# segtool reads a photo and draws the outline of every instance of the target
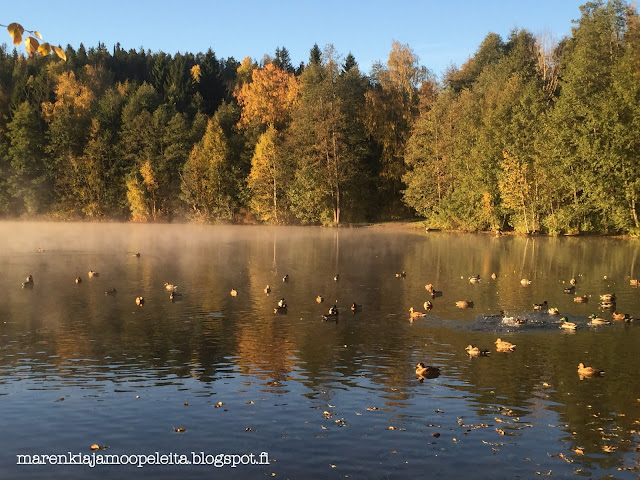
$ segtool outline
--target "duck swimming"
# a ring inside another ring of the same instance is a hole
[[[589,299],[588,296],[584,295],[586,296],[580,296],[574,297],[573,301],[576,303],[587,303]]]
[[[465,350],[469,356],[486,356],[490,354],[490,351],[486,349],[481,349],[477,347],[472,345],[468,345],[465,349]]]
[[[360,304],[352,303],[351,307],[350,307],[352,312],[355,313],[361,310],[362,309],[362,305]]]
[[[328,313],[329,314],[323,315],[323,320],[328,321],[330,320],[338,322],[339,313],[337,305],[333,305],[335,306],[330,307]]]
[[[541,303],[533,304],[533,309],[536,310],[543,310],[548,308],[548,304],[546,300],[545,301]]]
[[[34,286],[34,281],[32,275],[28,275],[25,280],[22,284],[22,288],[29,288]]]
[[[269,286],[268,283],[264,289],[264,293],[268,295],[269,295],[271,291],[270,284]]]
[[[172,302],[178,301],[182,299],[183,295],[180,293],[175,292],[171,292],[169,297]]]
[[[622,320],[628,322],[631,320],[629,314],[619,313],[614,311],[612,314],[612,318],[619,321]]]
[[[98,277],[99,275],[99,273],[91,270],[88,272],[88,276],[89,278]]]
[[[165,290],[170,291],[176,291],[178,288],[178,286],[170,283],[165,282],[164,284]]]
[[[474,276],[469,277],[469,282],[473,284],[478,283],[481,281],[480,275],[479,274]]]
[[[289,279],[289,275],[287,273],[282,279],[282,281],[286,283],[286,281],[287,283]]]
[[[604,374],[605,372],[601,370],[589,366],[585,366],[582,362],[578,364],[578,373],[581,378],[581,379],[585,377],[600,376]]]
[[[144,298],[141,296],[137,296],[135,300],[137,306],[138,306],[142,307],[144,304]]]
[[[406,273],[407,272],[403,271],[400,273],[396,273],[395,276],[397,278],[406,278]]]
[[[473,306],[473,302],[471,301],[464,300],[460,301],[456,301],[455,305],[459,308],[472,308]]]
[[[497,351],[506,352],[512,351],[515,349],[516,345],[506,341],[504,341],[499,338],[495,341],[496,349]]]
[[[75,279],[75,283],[78,284],[82,283],[82,278],[80,277],[76,277]]]
[[[316,298],[316,302],[318,303],[322,303],[324,300],[324,298],[320,295],[319,294]]]
[[[115,288],[113,288],[113,289],[105,291],[105,296],[115,296],[116,294],[117,293]]]
[[[416,375],[417,375],[421,381],[425,378],[437,378],[440,374],[440,368],[438,367],[425,365],[422,361],[416,365],[415,370]]]
[[[231,289],[230,294],[232,297],[236,297],[238,295],[238,291],[235,289]]]
[[[287,309],[288,307],[286,302],[284,298],[281,298],[278,302],[276,307],[274,309],[274,313],[287,313]]]
[[[427,291],[431,296],[433,298],[437,297],[442,296],[442,291],[435,290],[433,284],[428,284],[424,286]]]
[[[520,280],[521,285],[524,286],[530,285],[532,282],[531,280],[524,278]]]
[[[431,301],[427,301],[423,303],[423,308],[428,311],[432,309],[433,307],[433,305]]]
[[[552,307],[548,309],[548,314],[551,315],[558,315],[559,313],[559,309],[556,307]]]
[[[410,307],[409,311],[410,313],[410,317],[411,319],[423,317],[427,316],[427,314],[423,312],[415,311],[413,307]]]
[[[599,295],[600,301],[607,302],[614,302],[616,301],[616,297],[615,293],[609,293],[605,294]]]
[[[568,317],[563,316],[560,320],[561,320],[562,324],[561,322],[560,328],[565,329],[572,330],[576,330],[577,328],[577,324],[573,322],[569,322],[567,318]]]
[[[610,322],[604,319],[598,317],[594,314],[589,315],[590,320],[589,324],[592,325],[608,325],[612,322]]]
[[[564,293],[567,294],[574,294],[575,290],[575,286],[571,286],[569,287],[565,287],[563,290]]]

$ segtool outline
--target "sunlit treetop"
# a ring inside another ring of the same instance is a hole
[[[66,55],[63,49],[59,46],[55,46],[51,45],[47,42],[39,43],[43,36],[37,31],[25,30],[23,26],[14,22],[7,26],[0,24],[0,26],[5,26],[9,33],[15,46],[19,46],[24,41],[25,48],[28,55],[31,56],[37,54],[44,56],[54,53],[61,59],[66,61]],[[24,33],[31,34],[25,38],[23,38]]]

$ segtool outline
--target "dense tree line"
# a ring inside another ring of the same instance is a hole
[[[311,48],[308,61],[294,68],[285,46],[261,60],[218,59],[214,52],[172,55],[107,47],[66,49],[66,62],[36,55],[27,58],[0,46],[0,214],[7,217],[45,215],[57,218],[110,218],[140,221],[259,221],[271,223],[334,224],[420,217],[432,227],[466,229],[512,229],[523,232],[575,233],[584,232],[640,232],[637,208],[640,189],[640,21],[636,10],[620,0],[590,2],[583,6],[570,36],[555,44],[525,30],[515,30],[505,39],[490,32],[466,64],[449,69],[439,81],[422,65],[410,47],[394,42],[386,64],[376,63],[369,74],[362,73],[353,55],[342,56],[331,46]]]

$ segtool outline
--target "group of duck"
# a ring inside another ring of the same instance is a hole
[[[616,312],[616,296],[613,292],[599,295],[599,305],[601,309],[612,310],[612,319],[616,321],[632,322],[633,318],[629,314]],[[416,365],[415,372],[420,382],[426,378],[433,378],[439,376],[440,372],[439,367],[429,366],[421,362]],[[603,375],[605,371],[579,363],[578,368],[578,374],[581,380],[590,377]],[[464,349],[470,357],[488,356],[490,351],[470,344]],[[516,345],[498,338],[495,342],[496,352],[511,352],[515,350]],[[535,311],[545,311],[550,315],[559,315],[559,309],[555,307],[548,307],[548,301],[532,305]],[[612,322],[594,314],[590,314],[588,324],[592,326],[608,325]],[[565,315],[559,318],[561,329],[570,330],[576,330],[579,326],[574,322],[569,322]],[[443,295],[441,291],[436,290],[432,284],[426,284],[425,288],[432,298]],[[569,286],[563,289],[565,294],[574,294],[577,282],[573,277],[569,282]],[[411,307],[409,311],[411,321],[416,318],[425,317],[428,313],[418,311]],[[461,300],[454,303],[459,308],[473,308],[473,302],[468,300]],[[585,303],[589,301],[589,296],[574,296],[574,303]],[[519,325],[526,323],[527,319],[508,317],[514,324]],[[481,281],[480,274],[469,277],[469,283],[475,284]],[[426,301],[423,308],[428,312],[433,308],[432,301]],[[636,287],[640,286],[640,280],[631,278],[630,285]],[[520,280],[521,285],[526,286],[532,284],[531,280],[524,278]],[[396,277],[406,278],[406,271],[396,275]],[[495,273],[490,276],[494,281],[497,277]]]
[[[328,313],[323,315],[322,317],[324,321],[332,321],[338,323],[339,319],[339,311],[337,302],[328,309]],[[288,311],[288,306],[284,297],[282,297],[274,308],[274,314],[286,314]],[[362,309],[362,305],[357,303],[353,302],[350,307],[351,312],[354,314],[358,312]],[[268,295],[271,293],[271,288],[268,283],[264,289],[264,293]],[[319,304],[324,302],[324,298],[319,294],[316,298],[316,302]],[[283,283],[289,283],[289,275],[287,274],[282,279]],[[336,274],[332,279],[337,283],[340,279],[340,275]],[[233,296],[233,289],[232,294]]]

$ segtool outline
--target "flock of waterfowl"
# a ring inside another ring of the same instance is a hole
[[[612,310],[612,320],[630,322],[634,320],[629,314],[616,312],[616,297],[614,293],[599,294],[600,309]],[[415,372],[421,382],[426,378],[434,378],[440,375],[440,368],[419,362],[416,366]],[[417,318],[427,317],[434,304],[430,301],[425,301],[423,306],[426,312],[417,311],[411,306],[409,312],[411,321]],[[582,378],[601,375],[605,372],[592,367],[586,367],[581,362],[578,367],[578,374]],[[164,282],[165,291],[169,292],[169,297],[172,302],[182,299],[182,294],[178,292],[178,286],[172,283]],[[548,301],[533,304],[533,311],[545,311],[552,316],[559,315],[559,309],[555,307],[548,307]],[[511,352],[515,350],[516,345],[498,338],[495,342],[496,352]],[[470,357],[488,356],[491,351],[472,345],[468,345],[465,350]],[[322,316],[323,320],[339,322],[339,311],[337,302],[329,308],[328,313]],[[608,325],[612,322],[594,314],[590,314],[588,325],[593,326]],[[576,330],[579,326],[574,322],[570,322],[566,316],[562,316],[559,320],[560,328],[566,330]],[[287,313],[288,307],[285,298],[281,298],[274,308],[274,314],[281,313]],[[425,289],[432,298],[441,297],[443,292],[436,289],[433,284],[426,284]],[[454,303],[459,308],[473,308],[474,302],[470,300],[459,300]],[[575,294],[576,279],[572,278],[569,282],[570,286],[563,289],[565,294]],[[34,284],[33,275],[28,275],[22,284],[22,288],[32,288]],[[516,325],[523,325],[528,320],[512,317],[503,317]],[[590,298],[586,296],[574,296],[574,303],[586,303]],[[471,284],[481,283],[481,278],[478,274],[467,278]],[[144,297],[138,295],[135,299],[135,304],[141,308],[145,302]],[[362,309],[362,305],[354,302],[350,308],[354,314]],[[100,276],[98,272],[89,269],[87,277],[92,278]],[[519,281],[522,286],[529,286],[533,281],[524,278]],[[406,271],[394,274],[396,278],[406,279]],[[630,286],[640,286],[640,281],[636,279],[630,279]],[[105,291],[105,295],[116,296],[116,288]],[[272,292],[270,285],[266,285],[263,292],[268,295]],[[238,291],[233,287],[230,292],[231,297],[238,296]],[[320,294],[316,298],[317,303],[324,303],[324,298]],[[76,284],[81,284],[83,279],[79,276],[74,279]],[[288,273],[281,279],[285,284],[289,281]],[[338,282],[341,278],[337,273],[332,280]],[[495,273],[490,276],[494,281],[497,277]],[[134,257],[140,257],[140,253],[134,253]],[[42,248],[37,252],[45,252]]]
[[[613,321],[623,321],[628,323],[633,321],[633,317],[627,313],[620,313],[616,311],[616,295],[612,293],[599,294],[599,305],[600,309],[612,311],[611,316]],[[416,367],[415,373],[420,381],[426,378],[432,378],[439,375],[440,371],[438,367],[428,366],[421,362]],[[580,363],[577,368],[580,379],[603,375],[603,371]],[[558,307],[549,307],[546,299],[543,303],[533,303],[533,311],[544,311],[552,317],[560,314]],[[498,338],[495,342],[496,352],[511,352],[515,350],[516,345]],[[465,349],[467,354],[471,357],[488,356],[490,351],[470,344]],[[609,325],[613,322],[602,318],[595,314],[591,314],[588,318],[588,326]],[[560,329],[567,330],[577,330],[578,324],[574,322],[570,322],[566,316],[560,316],[559,321]],[[527,323],[527,318],[509,317],[503,315],[503,322],[513,325],[523,325]],[[571,278],[568,287],[563,288],[564,294],[575,294],[577,282],[576,278]],[[442,291],[436,290],[432,284],[428,284],[424,286],[429,295],[434,298],[442,295]],[[420,312],[411,307],[409,311],[411,320],[428,316],[426,312]],[[454,303],[459,308],[472,308],[474,304],[472,300],[459,300]],[[589,302],[589,296],[574,296],[574,303],[585,303]],[[479,274],[468,277],[469,283],[476,284],[482,282]],[[523,286],[531,285],[532,281],[526,278],[522,278],[519,283]],[[428,300],[423,306],[427,312],[432,309],[434,305]],[[631,278],[630,285],[636,287],[640,286],[640,280]],[[396,275],[396,277],[406,278],[406,271]],[[495,273],[490,276],[494,281],[497,277]]]

